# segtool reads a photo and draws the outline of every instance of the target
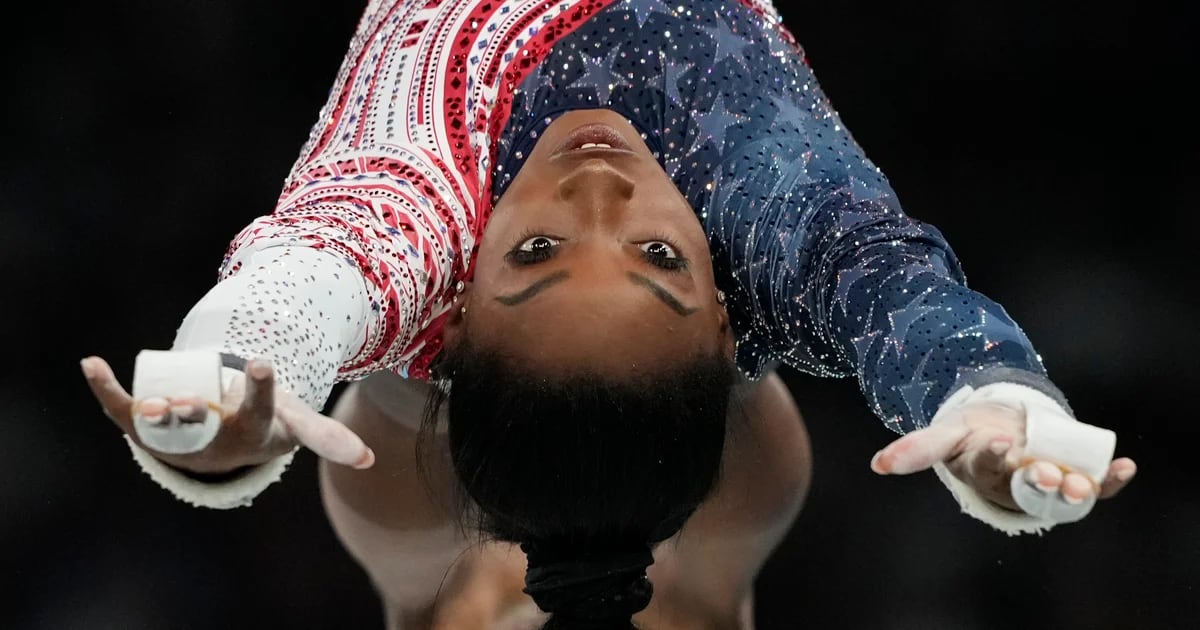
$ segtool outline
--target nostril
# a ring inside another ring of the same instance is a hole
[[[557,195],[560,199],[569,201],[575,196],[578,190],[577,182],[568,178],[568,179],[561,181],[557,189]]]

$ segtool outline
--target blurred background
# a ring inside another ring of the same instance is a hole
[[[758,628],[1200,628],[1200,496],[1197,492],[1196,327],[1197,133],[1194,98],[1196,5],[1170,11],[1144,3],[1045,3],[1032,0],[894,3],[851,1],[778,5],[847,126],[892,182],[909,214],[940,227],[964,263],[970,285],[1002,303],[1033,340],[1081,419],[1118,431],[1118,454],[1136,458],[1141,473],[1120,498],[1102,502],[1086,520],[1037,537],[1009,538],[963,515],[932,473],[881,479],[867,469],[871,454],[894,438],[867,409],[854,383],[784,372],[805,414],[815,449],[815,483],[807,506],[758,581]],[[365,576],[340,548],[321,510],[311,452],[250,508],[218,513],[184,506],[139,473],[117,431],[92,401],[76,365],[88,353],[105,356],[128,385],[139,348],[167,348],[185,311],[212,285],[227,241],[254,216],[268,213],[333,80],[364,3],[352,0],[23,3],[24,17],[6,16],[0,127],[0,329],[7,355],[0,392],[0,628],[381,628],[381,609]]]

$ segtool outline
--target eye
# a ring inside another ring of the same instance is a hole
[[[560,242],[556,239],[543,235],[539,235],[526,239],[518,246],[517,251],[528,252],[534,252],[551,249]]]
[[[561,240],[543,235],[524,236],[518,246],[506,255],[506,259],[512,264],[520,265],[535,264],[549,259],[554,253]]]
[[[638,245],[643,253],[643,258],[651,264],[667,270],[675,271],[684,269],[687,265],[687,260],[680,256],[676,248],[668,242],[661,240],[652,240]]]
[[[669,244],[663,241],[651,241],[646,243],[641,244],[640,247],[645,253],[656,258],[671,259],[677,259],[678,255],[674,248]]]

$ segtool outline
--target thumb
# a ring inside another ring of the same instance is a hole
[[[276,406],[276,413],[291,436],[320,457],[335,463],[359,469],[369,468],[374,464],[375,456],[372,450],[364,443],[360,437],[343,424],[314,411],[303,404],[285,404]]]
[[[937,462],[944,461],[954,455],[958,444],[970,433],[964,422],[952,420],[914,431],[896,440],[875,454],[871,462],[871,469],[879,474],[907,474],[927,469]]]

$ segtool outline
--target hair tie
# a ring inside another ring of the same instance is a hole
[[[646,568],[655,562],[649,547],[640,550],[614,553],[581,560],[557,561],[533,550],[533,546],[526,543],[520,546],[528,558],[525,593],[529,594],[541,610],[568,618],[595,619],[628,618],[648,605],[653,593],[653,587],[646,575]]]

